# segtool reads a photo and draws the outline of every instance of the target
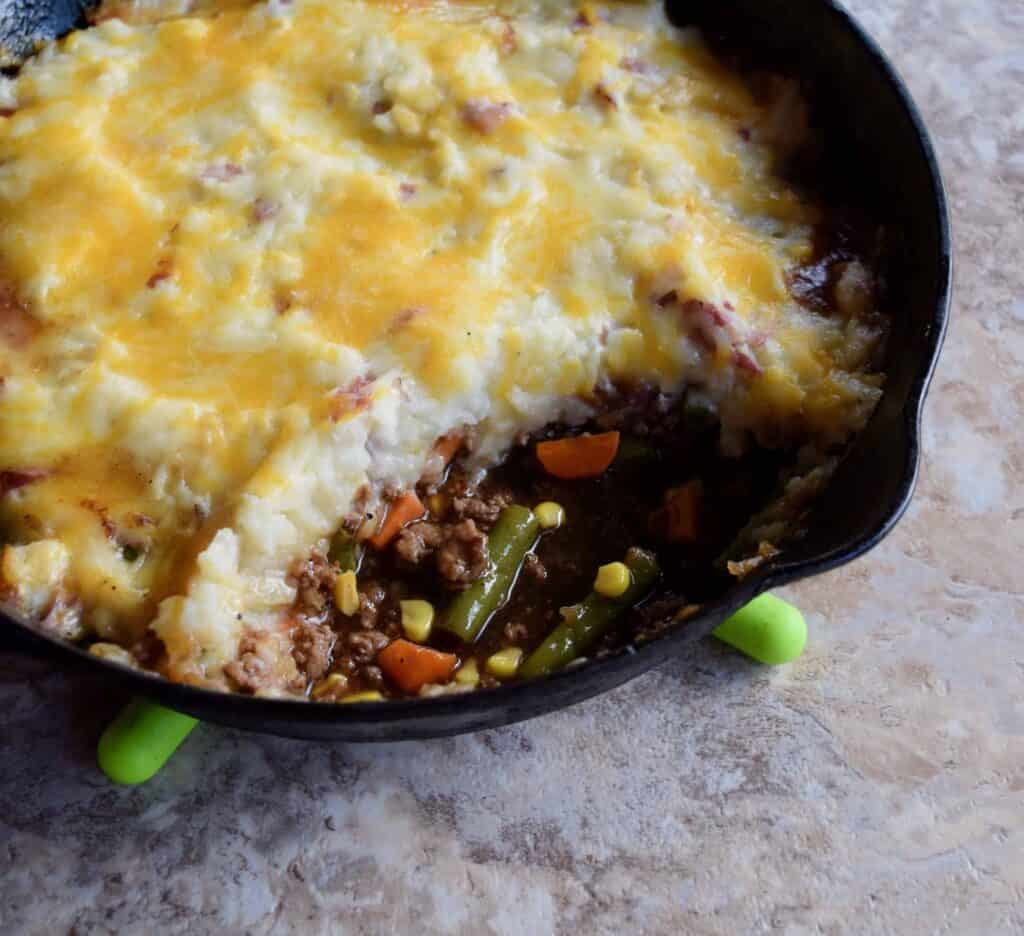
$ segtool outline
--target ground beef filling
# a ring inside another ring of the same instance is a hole
[[[338,568],[318,551],[294,568],[292,576],[296,583],[295,623],[291,631],[292,654],[303,688],[309,681],[315,681],[326,675],[330,667],[336,636],[329,623],[333,608],[333,597]]]
[[[536,456],[536,438],[524,439],[487,475],[469,474],[458,463],[415,488],[426,515],[402,528],[384,548],[358,539],[363,521],[356,517],[332,545],[331,559],[317,552],[290,570],[297,597],[284,628],[273,634],[248,632],[242,643],[240,657],[225,670],[233,686],[244,693],[304,692],[317,701],[340,701],[370,691],[389,697],[409,695],[387,675],[393,658],[380,655],[395,639],[425,641],[415,635],[416,618],[410,611],[409,634],[403,627],[403,600],[428,602],[435,617],[425,645],[438,654],[454,654],[471,675],[461,681],[448,674],[451,690],[497,684],[492,657],[500,651],[517,650],[528,656],[563,620],[563,610],[579,603],[593,590],[596,570],[606,563],[621,562],[633,546],[655,552],[688,602],[702,603],[727,588],[729,578],[714,562],[756,510],[769,501],[790,456],[752,442],[743,457],[722,455],[717,424],[698,391],[674,398],[640,386],[612,393],[600,401],[604,414],[588,431],[621,427],[622,440],[613,463],[597,477],[562,479],[547,472]],[[490,570],[489,541],[504,509],[513,504],[532,508],[549,501],[564,507],[563,523],[545,530],[526,554],[507,599],[468,644],[444,620],[454,601]],[[616,627],[586,652],[594,658],[616,652],[626,640],[652,638],[670,609],[655,602],[624,611]],[[666,493],[682,486],[699,491],[698,537],[674,540],[650,521],[664,509]],[[341,564],[355,575],[357,602],[347,615],[339,607],[350,583],[341,579]],[[539,438],[561,438],[567,427],[552,425]],[[431,693],[438,687],[428,680],[417,691]],[[397,489],[384,492],[384,500],[404,494]]]
[[[358,581],[359,606],[352,615],[344,615],[336,605],[335,590],[340,569],[320,552],[295,564],[289,576],[297,591],[288,634],[297,675],[288,688],[313,691],[316,698],[329,701],[355,691],[386,689],[386,681],[375,660],[382,649],[402,635],[400,602],[405,598],[419,596],[428,581],[436,590],[435,603],[442,604],[444,595],[467,588],[488,570],[488,531],[512,499],[511,491],[496,488],[481,492],[462,474],[455,471],[422,489],[423,498],[430,506],[429,516],[404,528],[385,552],[366,551]],[[271,690],[281,680],[274,667],[273,638],[265,633],[249,632],[241,643],[239,657],[224,670],[237,690],[252,693]],[[525,572],[535,579],[542,579],[547,571],[534,556]]]
[[[333,604],[333,599],[338,569],[321,552],[314,552],[310,557],[295,564],[292,568],[290,578],[296,589],[296,610],[299,616],[306,621],[320,621],[328,614]]]
[[[435,571],[444,587],[450,590],[463,590],[483,575],[488,566],[488,531],[497,520],[502,510],[512,502],[511,492],[498,488],[482,492],[462,473],[454,472],[442,486],[433,485],[427,498],[431,516],[403,529],[394,542],[394,553],[405,566],[427,568]]]
[[[331,656],[335,641],[335,634],[326,623],[315,623],[303,618],[293,629],[291,635],[293,649],[292,655],[298,669],[304,680],[303,685],[308,682],[317,680],[327,674],[331,663]]]
[[[433,564],[446,587],[457,590],[465,589],[483,574],[488,565],[487,534],[480,530],[473,519],[465,519],[458,522],[441,524],[426,520],[411,525],[402,530],[396,541],[395,550],[400,558],[410,565]]]
[[[271,689],[275,684],[275,666],[277,654],[270,635],[257,632],[245,635],[240,642],[238,659],[227,665],[224,672],[240,692],[255,693]]]

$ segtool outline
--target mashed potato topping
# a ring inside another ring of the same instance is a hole
[[[294,593],[288,567],[327,539],[352,511],[374,514],[382,488],[408,486],[423,474],[434,441],[455,428],[474,427],[476,459],[491,462],[519,435],[556,420],[577,423],[592,415],[595,391],[610,383],[703,387],[732,439],[750,432],[825,445],[846,439],[875,404],[880,378],[865,371],[875,334],[846,317],[817,315],[793,300],[786,275],[808,257],[821,208],[779,178],[785,143],[777,109],[714,59],[697,33],[671,28],[657,3],[568,5],[560,0],[274,0],[258,5],[229,4],[160,21],[112,18],[44,49],[0,90],[0,513],[8,543],[0,569],[10,597],[35,616],[60,611],[59,632],[131,644],[151,626],[165,644],[171,678],[218,686],[246,628],[273,634]]]

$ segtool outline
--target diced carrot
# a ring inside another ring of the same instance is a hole
[[[663,505],[651,515],[649,526],[652,534],[671,542],[682,543],[691,543],[697,541],[699,534],[699,518],[700,506],[703,490],[701,481],[694,479],[681,486],[669,489],[665,494]]]
[[[428,512],[414,491],[406,491],[391,502],[383,522],[377,532],[372,536],[368,538],[369,543],[378,550],[383,549],[390,543],[405,525],[424,516]]]
[[[434,445],[434,453],[441,457],[444,465],[449,464],[455,455],[463,445],[464,439],[462,435],[458,433],[451,433],[440,438]]]
[[[595,435],[584,435],[537,443],[536,450],[538,459],[549,474],[562,479],[571,479],[593,477],[605,471],[613,461],[618,450],[620,435],[617,430]]]
[[[396,639],[377,655],[377,663],[388,678],[404,691],[411,693],[417,692],[425,685],[432,683],[444,683],[450,679],[458,663],[457,655],[440,652],[403,639]]]

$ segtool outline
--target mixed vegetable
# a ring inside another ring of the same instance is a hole
[[[532,509],[513,503],[502,510],[488,537],[488,569],[466,589],[458,593],[441,615],[430,601],[422,599],[399,600],[403,637],[394,639],[377,653],[376,663],[391,685],[406,694],[417,695],[427,686],[453,682],[462,687],[479,685],[481,661],[485,672],[499,681],[521,676],[530,678],[557,671],[585,654],[608,631],[623,612],[638,604],[654,586],[660,570],[652,553],[632,547],[623,560],[598,566],[591,593],[577,604],[560,608],[562,620],[527,657],[520,646],[506,646],[478,660],[472,649],[494,615],[507,604],[527,557],[532,556],[541,534],[557,530],[564,523],[565,509],[555,501],[542,502]],[[330,556],[340,569],[335,586],[335,605],[342,615],[352,617],[361,607],[356,575],[364,554],[355,539],[343,532],[335,539]],[[395,500],[378,532],[366,541],[377,550],[387,548],[404,525],[420,520],[429,513],[411,491]],[[335,672],[312,689],[312,697],[348,702],[384,699],[378,690],[366,691],[335,698],[344,678]],[[435,627],[457,639],[464,649],[461,654],[442,651],[427,645],[435,635]],[[558,441],[563,453],[570,451],[572,439]],[[593,437],[583,436],[585,447]],[[558,477],[585,477],[564,473]]]
[[[726,576],[712,561],[766,495],[776,471],[769,452],[730,461],[718,455],[715,425],[692,410],[662,434],[613,430],[568,433],[553,427],[545,437],[514,449],[505,462],[482,477],[470,473],[459,456],[465,440],[455,435],[440,440],[434,451],[442,465],[436,482],[395,494],[376,523],[338,532],[315,582],[329,581],[328,608],[324,608],[315,587],[300,587],[294,614],[302,627],[330,628],[329,653],[307,669],[309,697],[316,701],[346,703],[458,691],[547,675],[588,657],[606,655],[628,642],[646,640],[664,624],[647,601],[666,567],[689,602],[700,603],[725,584]]]
[[[633,410],[628,403],[582,431],[551,426],[542,436],[515,447],[501,464],[484,473],[471,467],[469,437],[456,433],[438,440],[428,464],[430,480],[386,498],[384,510],[358,518],[335,534],[326,555],[315,554],[292,567],[297,599],[283,625],[292,650],[268,649],[266,631],[244,634],[238,658],[223,669],[227,688],[246,693],[304,695],[320,703],[349,703],[458,691],[551,674],[585,658],[600,657],[656,635],[681,608],[695,609],[730,585],[730,573],[717,560],[751,516],[769,501],[793,454],[755,447],[736,459],[720,454],[717,423],[695,396],[672,401],[644,397]],[[91,653],[119,662],[161,669],[159,641],[128,648],[105,642],[92,644]],[[648,600],[665,572],[673,592],[667,604]]]

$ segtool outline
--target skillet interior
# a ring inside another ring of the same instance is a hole
[[[885,221],[893,251],[888,260],[886,305],[893,319],[885,360],[886,391],[875,413],[814,508],[807,535],[696,616],[636,650],[532,682],[431,699],[337,706],[229,695],[174,684],[100,660],[79,649],[46,638],[8,617],[0,640],[63,663],[105,669],[112,683],[210,721],[288,736],[356,740],[389,740],[443,736],[505,724],[554,710],[620,685],[707,634],[729,613],[763,590],[844,564],[872,547],[895,525],[910,499],[917,471],[920,409],[940,348],[947,318],[951,275],[951,249],[947,211],[940,175],[925,129],[904,85],[872,40],[832,0],[735,0],[701,3],[667,0],[668,15],[677,23],[697,25],[804,79],[829,140],[828,159]],[[58,36],[81,23],[82,6],[74,0],[0,0],[0,44],[13,61],[29,52],[35,39]],[[671,581],[659,596],[672,608]]]

